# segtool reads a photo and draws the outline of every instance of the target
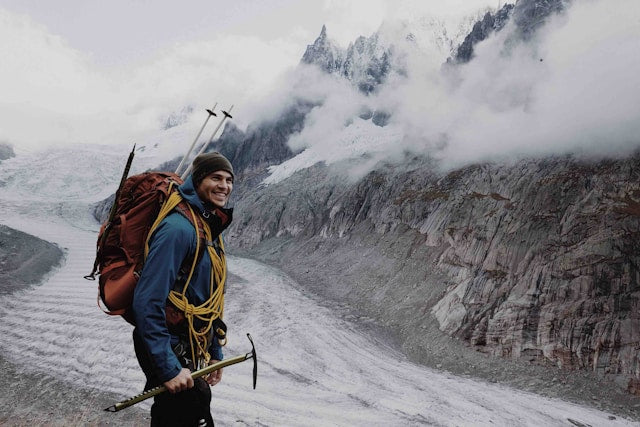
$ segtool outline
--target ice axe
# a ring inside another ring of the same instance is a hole
[[[253,359],[253,388],[256,389],[257,373],[257,358],[254,344],[251,335],[247,333],[247,336],[251,343],[252,347],[252,352],[221,361],[192,373],[191,376],[194,379],[207,375],[219,369],[245,361],[249,359]],[[117,412],[128,407],[132,406],[149,398],[167,391],[166,386],[162,385],[157,387],[147,390],[138,395],[129,398],[104,409],[105,411],[112,412]]]

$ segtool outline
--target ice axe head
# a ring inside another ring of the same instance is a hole
[[[247,359],[252,358],[254,363],[253,368],[253,389],[257,388],[256,387],[257,377],[257,358],[254,343],[250,334],[248,333],[247,332],[247,336],[251,343],[252,347],[252,352],[247,354]]]

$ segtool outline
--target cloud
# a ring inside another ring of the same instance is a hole
[[[637,54],[640,43],[640,22],[637,18],[640,7],[636,1],[619,1],[613,8],[609,1],[591,1],[576,2],[566,13],[552,18],[533,41],[505,47],[503,38],[509,34],[509,29],[478,46],[476,58],[460,70],[461,83],[451,98],[461,119],[448,130],[451,142],[441,156],[453,162],[495,158],[505,155],[541,155],[574,152],[598,155],[623,155],[640,146],[640,105],[636,101],[640,95],[640,59]]]
[[[470,26],[469,17],[481,14],[492,1],[394,1],[384,0],[344,2],[326,1],[313,9],[326,16],[329,35],[345,46],[359,35],[367,36],[379,28],[405,52],[406,77],[394,76],[374,95],[366,97],[335,76],[327,76],[310,67],[297,67],[309,27],[291,25],[288,36],[261,38],[246,31],[244,36],[218,32],[206,38],[169,45],[131,63],[105,67],[28,17],[0,9],[0,53],[4,59],[0,64],[0,141],[11,141],[18,150],[71,143],[124,144],[166,142],[179,146],[182,139],[189,144],[206,116],[197,110],[218,101],[223,108],[234,104],[234,122],[241,127],[256,121],[274,119],[298,98],[320,104],[308,118],[305,129],[290,140],[297,149],[313,149],[306,163],[333,150],[353,159],[395,159],[407,151],[434,155],[450,166],[503,157],[573,152],[602,155],[622,155],[637,147],[640,133],[640,60],[637,54],[640,43],[640,4],[635,0],[620,0],[613,5],[605,0],[575,1],[566,13],[550,20],[529,43],[507,42],[513,28],[509,26],[475,47],[476,58],[452,72],[440,70],[450,47]],[[180,129],[161,130],[167,116],[189,104],[197,109]],[[362,108],[393,113],[386,129],[358,121]],[[399,38],[406,28],[412,28],[418,40],[412,46]],[[371,141],[369,149],[362,138],[355,138],[356,129]],[[357,145],[349,144],[350,138],[358,139]],[[436,39],[445,30],[448,37]]]
[[[368,36],[377,31],[382,23],[387,22],[413,21],[421,17],[437,17],[447,24],[458,25],[465,17],[472,16],[477,17],[480,11],[485,11],[490,6],[495,6],[497,2],[490,0],[449,0],[445,1],[437,0],[351,0],[347,2],[338,0],[325,0],[323,4],[323,11],[327,17],[325,22],[332,38],[344,47],[360,36]],[[457,28],[451,28],[454,32]]]
[[[324,105],[315,110],[303,132],[291,138],[291,145],[316,153],[318,161],[335,162],[334,156],[321,154],[342,150],[353,125],[348,119],[359,106],[365,105],[374,110],[393,112],[388,128],[367,128],[367,136],[373,141],[369,157],[362,151],[352,154],[351,159],[361,158],[371,165],[371,158],[400,159],[405,152],[424,154],[440,159],[445,169],[476,162],[570,153],[592,156],[623,156],[640,147],[640,19],[640,4],[635,0],[622,0],[613,4],[605,0],[586,0],[573,3],[565,13],[553,17],[528,41],[517,41],[513,23],[475,47],[475,57],[468,63],[454,68],[442,67],[443,58],[433,54],[438,49],[421,47],[422,55],[410,51],[407,78],[392,78],[373,96],[345,95],[344,90],[320,80],[317,84],[326,89]],[[391,135],[382,148],[379,136],[385,133]],[[305,153],[306,163],[310,163],[309,153]],[[396,40],[396,46],[402,46],[402,40]]]
[[[106,88],[106,82],[89,69],[84,57],[72,49],[60,38],[48,33],[44,27],[38,25],[25,16],[13,15],[0,10],[0,54],[3,59],[0,66],[0,138],[20,143],[24,139],[37,139],[47,133],[58,134],[60,139],[66,138],[73,130],[71,125],[63,122],[66,115],[86,115],[96,103],[88,103],[87,92],[102,94],[111,92]],[[105,99],[102,95],[97,99]]]
[[[219,108],[235,105],[239,125],[245,124],[251,119],[242,113],[242,109],[267,92],[272,81],[286,69],[296,64],[299,47],[283,39],[262,40],[258,37],[222,34],[209,39],[177,43],[134,63],[111,67],[98,66],[89,55],[72,48],[64,39],[53,34],[27,16],[0,9],[0,54],[5,59],[0,64],[0,139],[12,143],[17,149],[33,150],[53,145],[83,143],[115,144],[136,142],[149,143],[162,139],[162,126],[168,115],[188,105],[205,108],[219,102]],[[205,114],[191,119],[185,125],[194,136]]]

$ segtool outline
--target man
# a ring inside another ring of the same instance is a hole
[[[136,355],[147,380],[146,389],[164,384],[169,392],[157,396],[151,409],[151,426],[214,426],[210,411],[211,389],[221,380],[222,368],[205,378],[191,379],[191,371],[206,363],[211,364],[222,359],[221,343],[224,333],[219,328],[221,321],[217,319],[211,327],[211,320],[221,315],[223,304],[214,305],[215,301],[221,301],[226,271],[223,247],[220,234],[231,222],[233,209],[224,209],[233,188],[233,169],[231,163],[221,154],[216,152],[199,155],[193,162],[193,172],[177,190],[187,204],[180,205],[160,223],[151,236],[148,255],[139,280],[135,289],[132,309],[136,324],[133,334]],[[191,215],[198,215],[203,229],[211,229],[210,241],[200,238],[192,222]],[[188,275],[191,277],[185,290]]]

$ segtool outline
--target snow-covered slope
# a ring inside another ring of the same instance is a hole
[[[308,46],[301,60],[302,64],[314,64],[327,73],[344,77],[364,94],[371,94],[390,79],[399,76],[406,76],[411,67],[408,62],[415,61],[417,57],[423,57],[435,64],[441,64],[450,56],[468,33],[477,17],[456,18],[418,15],[409,20],[388,20],[372,35],[359,37],[345,48],[340,47],[331,38],[325,25],[314,43]]]

